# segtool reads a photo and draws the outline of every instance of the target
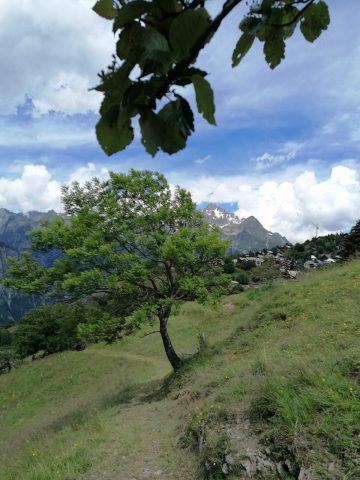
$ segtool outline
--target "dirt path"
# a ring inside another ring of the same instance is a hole
[[[95,469],[83,476],[84,480],[191,480],[195,479],[193,467],[189,459],[185,461],[185,453],[177,445],[176,430],[175,426],[178,421],[173,414],[173,400],[165,399],[149,403],[136,403],[122,407],[120,411],[113,419],[110,431],[105,442],[96,454]]]

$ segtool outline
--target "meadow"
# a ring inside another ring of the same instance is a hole
[[[279,467],[277,472],[269,470],[267,478],[355,479],[360,478],[360,261],[355,261],[312,272],[295,281],[282,281],[225,297],[217,308],[188,303],[170,321],[170,332],[176,348],[188,360],[177,374],[172,373],[163,351],[160,336],[151,333],[157,326],[149,326],[113,345],[96,344],[80,352],[65,352],[34,361],[27,361],[15,371],[0,376],[0,480],[116,480],[169,479],[177,480],[246,478],[246,449],[250,444],[253,451],[266,451],[268,461]],[[226,461],[234,466],[227,472]]]

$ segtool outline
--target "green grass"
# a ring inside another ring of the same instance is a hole
[[[217,309],[187,303],[171,321],[170,329],[176,349],[188,359],[182,371],[171,375],[158,334],[143,336],[157,327],[151,327],[113,346],[96,345],[81,352],[67,352],[26,364],[9,375],[0,375],[0,480],[94,479],[165,478],[192,480],[208,475],[201,467],[207,461],[204,455],[215,459],[228,445],[224,428],[239,414],[249,419],[259,441],[268,447],[274,459],[291,458],[296,467],[313,466],[313,479],[360,479],[360,262],[354,262],[312,273],[296,282],[282,282],[227,297]],[[208,429],[208,442],[197,455],[197,429]],[[197,350],[199,332],[205,336],[206,348],[191,358]],[[214,467],[213,478],[222,478],[221,468]],[[329,463],[336,463],[336,472],[328,473]]]

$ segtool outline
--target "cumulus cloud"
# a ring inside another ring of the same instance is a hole
[[[358,219],[360,208],[360,178],[358,169],[336,164],[331,170],[327,177],[319,179],[315,171],[307,170],[294,175],[285,173],[281,181],[269,180],[260,176],[233,176],[229,177],[205,176],[190,180],[180,178],[172,175],[172,183],[181,185],[189,190],[196,202],[234,203],[238,207],[236,212],[239,217],[247,217],[254,214],[267,229],[284,234],[291,242],[302,241],[313,236],[317,225],[321,235],[340,231],[354,224]],[[39,210],[44,211],[51,209],[61,212],[61,184],[44,165],[29,165],[24,166],[21,174],[12,179],[0,177],[0,206],[15,211]],[[77,181],[82,184],[95,176],[105,180],[108,176],[108,170],[93,163],[89,163],[76,169],[68,175],[66,183]]]
[[[356,169],[341,165],[333,166],[327,178],[319,179],[314,171],[307,170],[291,178],[279,181],[267,180],[263,177],[246,177],[242,176],[224,177],[206,177],[182,183],[192,192],[195,201],[199,202],[237,203],[238,207],[236,212],[239,217],[246,217],[254,214],[268,230],[277,231],[285,236],[292,242],[306,240],[314,235],[314,225],[319,225],[319,234],[326,234],[340,231],[349,227],[358,219],[360,208],[360,185],[359,174]]]
[[[97,72],[106,66],[114,49],[114,41],[111,31],[111,24],[103,20],[92,11],[94,0],[53,0],[49,1],[39,0],[2,0],[0,16],[0,62],[2,66],[0,108],[3,114],[15,112],[15,107],[23,103],[26,95],[31,97],[38,113],[46,113],[53,110],[68,113],[83,113],[89,111],[97,111],[99,103],[99,94],[88,89],[97,84]]]
[[[11,179],[4,177],[0,177],[0,208],[6,208],[13,211],[21,211],[25,212],[33,210],[46,211],[51,209],[58,211],[62,211],[61,196],[61,187],[62,183],[55,179],[53,177],[45,165],[39,165],[29,164],[23,166],[22,172],[18,177]],[[87,165],[76,169],[71,173],[65,183],[69,184],[77,180],[81,185],[95,176],[104,179],[108,176],[108,170],[104,168],[98,168],[92,163],[88,163]]]
[[[60,183],[53,179],[44,165],[25,165],[22,173],[20,177],[13,179],[8,179],[0,176],[0,206],[14,211],[46,210],[53,209],[59,211],[61,206],[60,197]]]
[[[107,168],[103,167],[98,168],[94,163],[90,162],[85,166],[80,167],[70,174],[69,179],[67,183],[71,183],[76,182],[80,183],[81,185],[95,177],[99,177],[102,181],[108,177],[109,171]]]

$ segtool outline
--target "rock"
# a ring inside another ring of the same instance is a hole
[[[301,467],[300,472],[298,478],[298,480],[312,480],[311,477],[311,471],[308,469],[303,468],[305,467]]]
[[[245,459],[240,461],[241,466],[245,469],[246,472],[249,476],[252,472],[252,465],[249,459]]]
[[[233,466],[235,464],[235,460],[232,454],[230,453],[225,456],[225,462],[229,465]]]
[[[291,463],[289,459],[286,459],[284,463],[286,466],[289,472],[292,472],[292,467]]]
[[[228,475],[230,472],[229,468],[227,464],[228,463],[224,463],[222,466],[222,470],[223,474]]]
[[[281,479],[286,478],[286,473],[283,467],[282,462],[281,464],[280,462],[276,464],[276,470],[278,473]]]

